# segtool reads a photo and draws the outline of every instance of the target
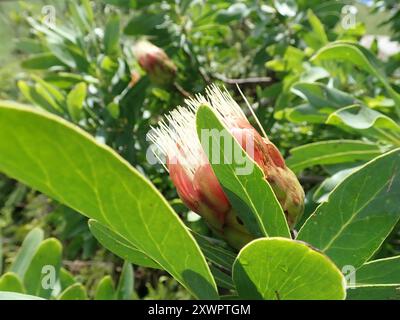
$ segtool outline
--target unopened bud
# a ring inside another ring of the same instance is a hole
[[[134,46],[133,51],[135,56],[138,61],[139,65],[146,71],[150,79],[154,84],[158,85],[165,86],[169,85],[173,83],[175,78],[177,69],[175,65],[171,59],[167,55],[164,50],[158,47],[147,41],[140,41]]]

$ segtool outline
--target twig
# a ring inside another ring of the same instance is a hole
[[[173,85],[176,90],[185,98],[190,98],[191,96],[191,94],[184,89],[176,82],[175,81]]]
[[[319,176],[300,176],[299,178],[300,182],[305,183],[319,183],[325,180],[326,178],[327,177]]]
[[[248,84],[267,83],[269,83],[273,80],[269,77],[258,77],[242,78],[234,79],[230,78],[226,78],[225,76],[218,74],[213,74],[212,77],[216,79],[220,80],[227,84],[235,85]]]

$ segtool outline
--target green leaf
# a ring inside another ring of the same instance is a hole
[[[286,109],[286,116],[289,120],[294,122],[309,121],[315,123],[323,123],[328,117],[330,113],[340,108],[358,103],[358,101],[350,95],[344,92],[331,87],[329,87],[321,83],[317,83],[297,82],[291,87],[291,91],[295,94],[307,101],[307,104],[303,104],[293,108]]]
[[[40,96],[40,100],[45,102],[45,104],[49,107],[45,107],[46,110],[61,112],[63,111],[61,107],[51,94],[48,92],[47,88],[42,85],[42,84],[38,82],[34,86],[36,94]]]
[[[54,66],[64,66],[64,64],[55,56],[51,53],[40,53],[42,54],[32,55],[30,58],[26,59],[21,62],[21,66],[26,69],[31,69],[46,70]]]
[[[133,291],[134,285],[134,274],[132,265],[129,262],[125,261],[122,270],[117,287],[116,292],[117,301],[118,300],[131,300],[132,298]]]
[[[235,287],[232,280],[231,276],[224,272],[218,268],[213,266],[211,266],[211,270],[213,275],[216,280],[218,287],[224,288],[230,290],[235,290]]]
[[[197,132],[203,148],[209,159],[212,167],[224,191],[231,203],[249,231],[256,236],[278,236],[291,237],[284,213],[273,191],[268,182],[264,179],[264,175],[260,167],[250,158],[209,107],[204,105],[199,107],[196,120],[197,124]],[[213,159],[219,159],[219,161],[213,161]]]
[[[374,254],[399,220],[400,216],[400,149],[396,149],[372,160],[349,176],[332,191],[327,202],[322,203],[310,217],[300,230],[297,239],[307,242],[319,249],[330,257],[340,268],[346,265],[350,265],[357,269]]]
[[[358,101],[350,95],[333,87],[329,87],[321,83],[317,83],[297,82],[291,87],[291,91],[300,97],[308,101],[309,103],[317,108],[326,108],[335,109],[343,107],[354,104]]]
[[[68,287],[62,292],[58,298],[58,300],[85,300],[87,299],[87,295],[85,287],[81,284],[80,283],[76,283]]]
[[[324,255],[304,243],[284,238],[261,238],[253,241],[244,247],[240,252],[233,267],[233,279],[240,297],[246,299],[289,300],[323,300],[344,299],[346,295],[344,277],[335,265]]]
[[[379,146],[375,144],[356,140],[328,140],[308,144],[290,149],[291,156],[286,160],[287,166],[296,172],[298,172],[304,169],[317,165],[322,165],[342,163],[355,162],[361,160],[369,160],[383,153],[382,152]]]
[[[0,274],[4,273],[3,272],[3,238],[2,233],[0,228]]]
[[[25,293],[25,290],[21,280],[20,279],[17,274],[16,274],[12,272],[7,272],[0,277],[0,291],[5,291],[21,293]]]
[[[105,3],[111,4],[117,6],[119,6],[125,8],[135,8],[136,6],[136,0],[104,0]]]
[[[28,295],[19,293],[3,291],[0,291],[0,300],[44,300],[43,298],[36,296]]]
[[[70,91],[67,97],[67,105],[69,113],[74,121],[78,121],[81,119],[83,106],[86,98],[87,90],[87,86],[85,82],[80,82]]]
[[[247,7],[245,3],[235,3],[231,5],[226,9],[223,9],[219,11],[216,17],[216,21],[220,24],[226,24],[232,21],[237,21],[247,16],[250,10]]]
[[[326,121],[326,123],[337,126],[345,130],[355,131],[363,135],[367,135],[379,140],[383,140],[395,145],[400,146],[400,126],[394,120],[375,110],[369,108],[357,106],[348,106],[337,111],[331,114]]]
[[[113,150],[100,143],[79,128],[60,118],[47,113],[7,102],[0,102],[0,154],[4,155],[0,160],[0,171],[19,180],[87,216],[94,219],[116,231],[155,261],[188,289],[195,297],[213,299],[218,298],[216,286],[204,257],[190,233],[162,195],[152,185]]]
[[[313,45],[313,49],[318,49],[322,46],[327,44],[328,43],[328,39],[323,25],[319,19],[313,12],[310,8],[307,12],[307,17],[310,24],[312,28],[312,32],[305,35],[305,36],[304,40],[308,39]]]
[[[50,298],[56,280],[57,280],[61,264],[61,260],[62,246],[58,240],[53,238],[50,238],[43,241],[38,247],[24,276],[23,280],[27,293],[45,298]]]
[[[336,41],[324,47],[315,54],[312,58],[312,60],[336,60],[334,61],[342,60],[350,62],[374,76],[378,78],[385,87],[388,93],[395,101],[398,114],[400,115],[400,94],[395,91],[390,85],[389,82],[384,73],[381,69],[378,61],[370,51],[356,43],[341,41]]]
[[[94,21],[94,15],[91,4],[90,0],[81,0],[82,6],[84,10],[85,15],[90,26],[91,25],[92,25]]]
[[[25,53],[34,54],[43,53],[44,49],[43,44],[42,46],[41,42],[36,39],[25,38],[23,37],[18,37],[15,41],[15,49],[17,49]]]
[[[296,15],[297,10],[298,10],[296,1],[294,0],[274,0],[273,2],[276,9],[282,16],[293,17]]]
[[[396,256],[388,258],[370,261],[366,263],[356,271],[355,275],[356,277],[356,286],[369,285],[396,285],[400,286],[400,256]]]
[[[58,112],[56,111],[60,109],[59,108],[55,103],[53,99],[48,95],[44,88],[39,86],[33,87],[27,84],[27,82],[20,80],[17,84],[19,89],[25,98],[30,102],[35,105],[44,109],[45,110],[52,112]],[[42,94],[39,93],[36,89],[36,88],[40,89]]]
[[[89,227],[92,233],[95,237],[104,247],[123,259],[137,265],[153,268],[160,269],[160,266],[145,254],[139,250],[127,240],[118,234],[108,228],[104,226],[96,220],[91,219],[89,222]]]
[[[358,287],[351,289],[347,289],[347,300],[400,300],[400,285],[382,285],[380,286],[368,286]]]
[[[158,26],[164,23],[165,19],[165,15],[161,13],[159,14],[153,14],[139,15],[141,14],[134,15],[124,29],[124,33],[128,35],[157,35],[163,32],[162,28],[158,28]]]
[[[110,102],[106,107],[110,114],[114,119],[118,119],[118,118],[120,114],[120,108],[119,104],[115,102]]]
[[[60,104],[64,102],[65,98],[63,94],[59,89],[58,87],[51,84],[47,82],[41,78],[33,74],[31,76],[34,80],[42,85],[51,96],[55,99],[58,104]]]
[[[72,285],[76,283],[76,281],[74,277],[70,272],[63,268],[60,268],[59,277],[61,290],[64,290]]]
[[[199,234],[194,233],[195,238],[204,254],[208,260],[212,262],[216,267],[222,268],[228,271],[232,271],[232,266],[236,257],[236,254],[222,247],[218,240],[216,239],[206,237]]]
[[[79,6],[75,1],[69,1],[69,10],[71,15],[71,19],[75,25],[77,25],[82,33],[90,32],[91,27],[86,15],[86,13],[83,7]]]
[[[114,283],[111,277],[112,276],[107,275],[100,280],[96,288],[95,296],[94,299],[97,300],[115,300],[116,295],[114,285]]]
[[[117,52],[118,52],[119,46],[120,24],[120,19],[119,15],[112,15],[108,20],[105,28],[104,41],[105,52],[106,54],[111,56]]]
[[[315,191],[313,194],[312,198],[314,202],[319,203],[320,203],[328,200],[329,194],[335,187],[352,173],[356,170],[359,169],[359,166],[354,166],[347,169],[341,170],[335,173],[335,174],[328,178],[324,180],[321,184]]]
[[[18,275],[22,280],[32,260],[32,259],[35,254],[37,249],[43,240],[44,236],[43,230],[39,228],[34,228],[28,233],[23,242],[13,262],[10,267],[10,271]]]

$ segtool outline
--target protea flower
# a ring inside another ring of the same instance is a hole
[[[147,41],[142,40],[134,45],[133,52],[139,64],[147,73],[149,77],[152,82],[158,85],[164,86],[172,84],[174,80],[176,73],[177,69],[175,65],[171,59],[167,55],[164,50],[158,47]]]
[[[198,95],[194,98],[186,100],[186,107],[179,106],[168,114],[165,120],[161,121],[158,126],[150,131],[149,137],[157,147],[156,155],[160,158],[160,154],[166,158],[166,165],[173,183],[177,189],[178,195],[188,208],[202,216],[213,231],[223,238],[233,247],[239,249],[253,238],[236,214],[218,181],[203,150],[196,131],[195,114],[199,106],[206,104],[213,109],[243,148],[249,143],[248,139],[252,139],[253,152],[248,153],[260,167],[275,193],[285,213],[289,226],[293,227],[303,212],[304,204],[304,192],[294,173],[286,166],[284,160],[276,146],[266,137],[262,137],[249,122],[241,109],[226,90],[221,92],[215,85],[206,89],[206,96]]]

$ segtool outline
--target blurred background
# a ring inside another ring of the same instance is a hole
[[[185,98],[202,91],[210,83],[226,86],[241,106],[246,106],[235,85],[240,86],[268,135],[286,157],[292,148],[312,142],[335,139],[370,139],[362,133],[325,124],[324,119],[338,105],[345,106],[356,100],[373,109],[395,119],[394,102],[378,79],[351,64],[329,61],[324,64],[313,63],[310,59],[319,49],[331,42],[341,40],[358,42],[378,57],[379,65],[395,90],[400,93],[400,6],[398,1],[359,1],[277,0],[273,1],[167,0],[163,1],[127,0],[68,1],[52,0],[18,1],[0,0],[0,99],[17,101],[41,108],[65,118],[86,130],[99,141],[112,147],[155,184],[191,228],[201,233],[207,233],[207,229],[200,218],[184,208],[162,166],[150,164],[146,159],[149,142],[145,137],[151,125],[157,123],[167,111],[183,103]],[[191,299],[190,294],[164,272],[127,264],[100,246],[89,232],[86,219],[70,209],[23,185],[0,174],[0,274],[8,270],[15,260],[24,238],[33,230],[43,229],[45,238],[54,237],[61,241],[63,248],[63,279],[69,283],[81,283],[88,298],[98,297],[99,283],[108,281],[118,289],[119,299]],[[299,171],[300,180],[307,193],[306,215],[322,201],[321,182],[336,175],[325,188],[327,193],[350,168],[339,165],[317,166]],[[166,52],[166,58],[175,71],[163,78],[162,74],[152,75],[135,55],[135,46],[144,38]],[[396,229],[377,255],[382,257],[400,253],[400,238]],[[322,95],[293,87],[298,82],[322,85],[324,90]]]

